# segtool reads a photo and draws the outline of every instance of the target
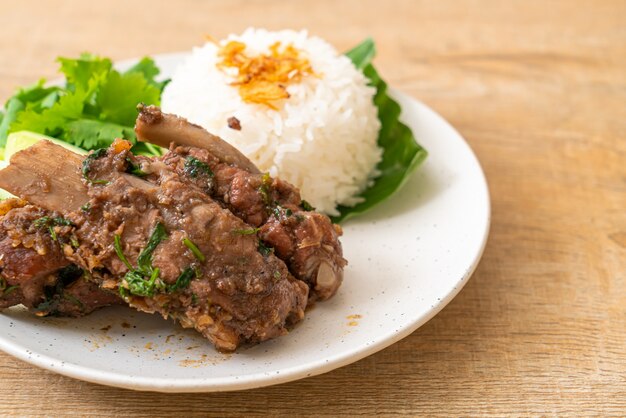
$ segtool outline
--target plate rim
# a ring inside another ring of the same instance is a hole
[[[430,118],[436,119],[460,139],[459,144],[464,147],[477,167],[481,185],[485,191],[486,226],[483,232],[479,249],[466,271],[441,299],[432,304],[431,308],[400,329],[392,330],[378,338],[376,342],[358,347],[340,354],[285,368],[279,368],[279,373],[270,375],[266,371],[246,375],[215,378],[159,378],[136,376],[93,369],[89,367],[65,362],[40,352],[36,354],[24,346],[6,339],[0,335],[0,349],[16,358],[39,367],[56,373],[88,382],[135,390],[165,392],[214,392],[244,390],[280,384],[322,374],[353,363],[378,352],[407,337],[439,313],[463,288],[476,269],[482,257],[488,240],[491,224],[491,202],[489,188],[484,171],[477,157],[463,136],[443,117],[424,103],[390,86],[390,95],[395,99],[402,99],[415,105],[428,114]],[[150,55],[157,63],[170,60],[175,61],[181,59],[190,52],[174,52]],[[115,62],[115,67],[120,68],[128,67],[141,58],[132,58]],[[58,83],[58,80],[52,80],[50,84]]]

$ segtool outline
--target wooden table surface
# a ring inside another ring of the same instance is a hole
[[[119,59],[186,49],[202,42],[205,34],[221,37],[253,25],[270,28],[306,28],[344,50],[371,34],[378,43],[377,65],[390,84],[422,100],[449,120],[469,142],[481,162],[490,185],[493,209],[491,235],[481,264],[463,291],[437,316],[406,339],[366,359],[330,373],[292,383],[237,393],[171,395],[133,392],[86,383],[47,372],[0,353],[0,414],[30,415],[183,416],[195,414],[236,415],[495,415],[626,415],[626,1],[429,1],[192,1],[3,1],[0,16],[0,97],[7,98],[17,86],[56,75],[55,57],[89,51]]]

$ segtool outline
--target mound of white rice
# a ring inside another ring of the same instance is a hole
[[[246,43],[245,55],[267,54],[271,45],[279,41],[284,45],[292,44],[311,64],[315,75],[304,76],[300,82],[288,84],[287,90],[291,97],[275,103],[277,110],[261,104],[245,103],[240,97],[238,87],[231,84],[238,69],[229,67],[230,75],[215,65],[222,60],[218,56],[219,46],[211,42],[194,49],[192,53],[177,70],[162,95],[162,107],[164,111],[181,115],[234,145],[254,162],[260,169],[290,182],[300,188],[303,197],[319,210],[331,215],[337,215],[336,205],[354,205],[360,201],[357,197],[372,181],[377,174],[375,167],[383,154],[376,144],[380,126],[373,100],[375,89],[367,85],[367,80],[348,58],[339,53],[328,43],[317,37],[309,37],[306,31],[290,31],[270,32],[258,29],[249,29],[239,36],[231,35],[219,45],[235,40]],[[230,129],[226,121],[233,116],[240,120],[241,130]]]

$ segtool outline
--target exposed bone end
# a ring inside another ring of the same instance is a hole
[[[88,189],[83,180],[81,169],[84,157],[74,153],[60,146],[44,140],[32,146],[13,155],[9,166],[0,171],[0,187],[30,203],[48,210],[63,213],[78,211],[80,207],[89,202]],[[129,174],[119,174],[130,186],[144,190],[154,189],[156,186]],[[116,146],[124,147],[124,141],[120,141]]]
[[[138,108],[140,112],[136,121],[135,130],[138,139],[142,141],[152,143],[168,149],[172,142],[181,145],[206,149],[223,162],[234,165],[252,173],[260,173],[259,169],[244,155],[234,147],[222,139],[208,132],[201,127],[192,123],[181,117],[164,113],[156,106],[139,105]]]
[[[163,118],[163,114],[159,108],[155,106],[147,106],[143,103],[140,103],[137,107],[139,114],[137,120],[137,122],[141,121],[142,123],[149,124],[156,124],[160,122]]]
[[[325,300],[333,296],[342,283],[343,275],[343,270],[335,270],[329,263],[322,261],[319,266],[316,279],[315,289],[317,297],[321,300]]]
[[[77,210],[88,201],[87,188],[83,183],[80,171],[83,158],[76,154],[60,146],[47,141],[41,141],[34,145],[13,155],[9,166],[0,171],[0,187],[21,198],[31,203],[51,211],[67,212]]]

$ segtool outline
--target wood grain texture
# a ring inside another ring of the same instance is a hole
[[[626,1],[434,1],[290,1],[100,1],[1,1],[0,26],[0,97],[7,98],[16,86],[56,75],[55,56],[91,51],[121,59],[146,54],[183,50],[201,42],[206,32],[218,38],[251,25],[273,28],[307,28],[344,50],[371,34],[378,44],[377,66],[389,83],[429,104],[460,130],[478,155],[490,184],[493,207],[492,231],[482,262],[467,286],[449,306],[408,338],[371,357],[328,374],[288,384],[237,393],[178,395],[139,393],[80,382],[35,368],[0,353],[0,415],[186,416],[203,415],[350,416],[573,415],[626,416]]]

